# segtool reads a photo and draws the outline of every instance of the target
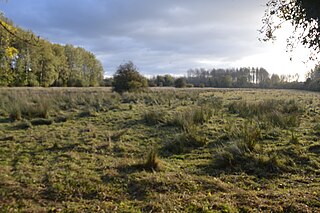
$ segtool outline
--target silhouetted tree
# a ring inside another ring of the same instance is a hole
[[[320,0],[269,0],[267,3],[267,8],[265,12],[265,16],[263,19],[263,26],[261,31],[265,36],[264,41],[275,39],[274,32],[279,28],[286,22],[289,22],[294,28],[292,35],[287,40],[289,49],[291,50],[295,47],[295,43],[299,42],[314,51],[315,54],[320,53]],[[314,58],[312,55],[309,57]]]

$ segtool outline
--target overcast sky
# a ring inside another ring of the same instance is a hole
[[[133,61],[144,75],[151,76],[159,74],[167,74],[184,75],[189,68],[224,68],[245,66],[264,67],[271,73],[286,74],[300,73],[301,81],[305,74],[313,65],[307,65],[302,62],[307,59],[307,51],[298,49],[293,56],[293,61],[290,61],[290,55],[286,53],[286,46],[285,39],[287,35],[286,29],[280,30],[279,39],[274,43],[262,43],[257,39],[261,36],[258,31],[262,25],[261,20],[264,13],[266,0],[129,0],[9,0],[8,2],[0,1],[0,8],[6,16],[25,29],[30,29],[38,35],[53,42],[63,44],[71,44],[83,47],[95,54],[103,63],[106,74],[111,77],[119,65],[129,60]]]

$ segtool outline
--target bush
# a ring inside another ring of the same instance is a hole
[[[175,87],[178,88],[185,88],[187,85],[186,79],[181,77],[182,78],[177,78],[174,83]]]
[[[141,75],[138,71],[135,65],[130,61],[127,63],[123,64],[119,66],[117,71],[114,76],[113,89],[115,91],[119,93],[122,93],[127,91],[130,92],[138,91],[148,87],[148,83],[146,78]]]

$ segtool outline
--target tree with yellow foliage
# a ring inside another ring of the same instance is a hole
[[[0,85],[3,86],[8,86],[13,81],[14,77],[11,67],[15,57],[18,53],[18,51],[12,44],[13,40],[11,38],[12,35],[8,32],[16,33],[16,29],[11,25],[0,19],[0,23],[2,27],[0,29]]]

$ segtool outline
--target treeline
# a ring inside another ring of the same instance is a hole
[[[307,78],[305,83],[304,85],[306,89],[316,91],[320,91],[320,65],[316,65],[314,69],[313,69],[307,74]]]
[[[52,86],[99,86],[103,79],[103,68],[100,62],[96,59],[95,55],[82,48],[68,45],[53,44],[45,40],[38,37],[30,31],[26,31],[16,26],[11,22],[1,15],[0,19],[1,23],[0,30],[0,86],[41,86],[45,87]]]
[[[159,87],[165,86],[186,87],[204,87],[227,88],[232,88],[230,87],[240,88],[300,88],[304,83],[298,82],[299,76],[298,74],[292,75],[280,75],[274,74],[270,75],[265,68],[252,68],[242,67],[244,68],[220,69],[206,69],[202,68],[198,69],[189,69],[185,77],[174,78],[173,76],[169,75],[160,76],[160,75],[154,77],[148,80],[150,87],[158,86]]]
[[[187,75],[186,80],[188,84],[191,84],[196,87],[221,87],[225,88],[232,87],[262,87],[260,88],[276,87],[292,82],[297,82],[299,78],[298,74],[294,75],[280,75],[274,74],[270,75],[265,68],[255,68],[241,67],[243,68],[221,69],[209,69],[209,70],[201,68],[199,69],[191,69],[187,71]]]

